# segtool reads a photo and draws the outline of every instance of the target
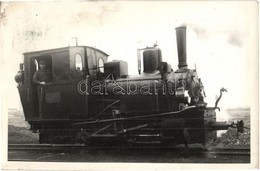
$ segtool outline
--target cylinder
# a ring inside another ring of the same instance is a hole
[[[178,65],[179,69],[185,69],[187,68],[186,55],[186,27],[177,27],[176,30],[177,47],[178,53],[178,60],[179,64]]]

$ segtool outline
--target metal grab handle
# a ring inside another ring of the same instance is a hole
[[[43,87],[41,85],[40,90],[40,92],[41,98],[40,98],[42,103],[43,99]]]

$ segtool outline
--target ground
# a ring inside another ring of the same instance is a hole
[[[30,129],[30,125],[26,122],[22,111],[14,110],[9,110],[8,117],[8,143],[13,144],[25,144],[34,143],[32,144],[38,143],[39,136],[38,133],[33,133],[28,129]]]
[[[225,133],[221,134],[221,135],[217,141],[222,144],[225,145],[243,145],[250,146],[250,109],[228,109],[230,110],[226,110],[226,112],[228,115],[228,119],[229,121],[233,121],[235,122],[239,120],[243,120],[244,122],[244,126],[245,128],[243,133],[237,133],[236,129],[230,129]]]

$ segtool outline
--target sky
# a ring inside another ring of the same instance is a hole
[[[175,71],[178,64],[175,28],[183,25],[187,26],[187,60],[189,68],[194,69],[196,64],[198,74],[204,84],[207,97],[205,100],[209,106],[213,106],[221,87],[227,88],[228,92],[224,94],[219,106],[224,109],[236,107],[251,107],[252,102],[257,102],[258,93],[258,5],[256,1],[140,1],[117,1],[113,2],[103,1],[76,2],[1,2],[0,34],[1,44],[0,60],[1,68],[1,89],[2,107],[13,108],[20,108],[20,101],[14,77],[19,68],[19,64],[23,61],[22,53],[30,51],[49,49],[75,45],[75,40],[71,37],[78,37],[79,45],[94,46],[110,55],[109,60],[118,59],[127,61],[130,75],[137,74],[137,48],[143,48],[147,46],[151,46],[156,42],[161,49],[163,61],[169,62]]]

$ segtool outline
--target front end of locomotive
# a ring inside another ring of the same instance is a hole
[[[174,100],[172,100],[172,111],[177,112],[171,117],[161,121],[162,134],[162,138],[169,142],[185,144],[185,145],[198,143],[207,146],[217,139],[217,130],[226,130],[230,128],[236,128],[238,132],[243,133],[243,121],[238,121],[237,123],[221,122],[217,122],[216,117],[216,109],[220,110],[217,105],[222,96],[222,92],[227,91],[224,88],[220,89],[220,95],[215,104],[215,107],[207,107],[207,103],[203,101],[206,96],[204,91],[204,87],[201,80],[197,75],[196,70],[188,69],[186,59],[186,27],[177,27],[176,30],[178,57],[179,64],[177,70],[167,74],[166,79],[169,88],[174,88]]]

